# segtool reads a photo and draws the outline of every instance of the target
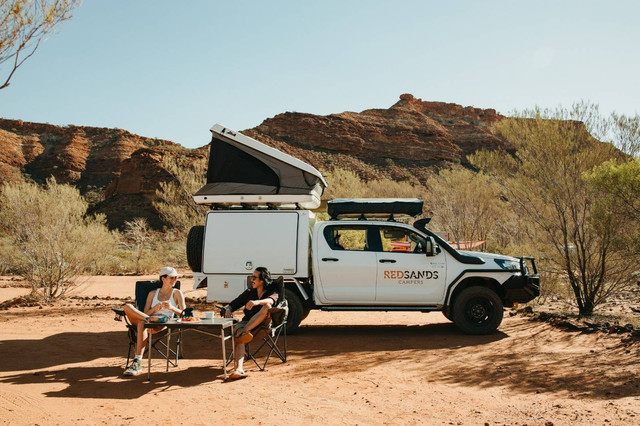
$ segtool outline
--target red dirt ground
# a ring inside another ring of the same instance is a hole
[[[74,297],[54,306],[13,307],[0,312],[0,423],[15,424],[204,424],[376,424],[530,425],[609,424],[640,424],[639,344],[623,342],[619,336],[564,331],[519,315],[507,315],[498,332],[488,336],[466,336],[439,313],[339,313],[311,312],[296,335],[288,336],[289,362],[272,361],[264,373],[246,363],[249,378],[235,382],[222,382],[219,342],[197,333],[185,334],[184,359],[167,373],[160,359],[154,358],[150,383],[145,377],[122,377],[128,341],[123,323],[114,321],[110,308],[133,294],[133,283],[141,277],[88,277]],[[18,282],[0,277],[0,303],[29,291]],[[186,278],[183,285],[187,298],[202,297],[205,291],[190,290],[191,280]]]

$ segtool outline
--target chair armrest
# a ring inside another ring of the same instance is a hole
[[[125,316],[125,313],[123,309],[115,308],[111,308],[112,311],[118,316]]]
[[[125,313],[124,309],[116,308],[111,308],[111,309],[115,314],[114,320],[118,321],[122,321],[123,317],[127,325],[131,325]]]

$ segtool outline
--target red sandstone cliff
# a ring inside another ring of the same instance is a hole
[[[343,167],[353,170],[365,179],[385,177],[402,180],[423,181],[434,167],[442,167],[449,163],[465,163],[467,155],[481,149],[510,148],[492,131],[492,125],[503,117],[491,109],[482,109],[438,102],[426,102],[405,93],[390,109],[377,109],[320,116],[300,113],[284,113],[268,119],[255,128],[243,131],[247,135],[308,162],[321,170]],[[53,175],[58,181],[76,185],[81,191],[98,190],[104,193],[104,201],[94,206],[94,210],[104,212],[113,226],[121,226],[123,222],[137,216],[147,217],[155,227],[162,225],[151,203],[159,183],[171,179],[162,166],[162,156],[201,157],[207,155],[207,149],[191,150],[169,141],[145,138],[122,130],[73,126],[65,127],[0,119],[0,181],[16,180],[25,174],[40,182]]]

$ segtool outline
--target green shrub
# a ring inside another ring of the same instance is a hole
[[[106,256],[113,248],[115,239],[106,226],[105,216],[85,217],[87,203],[80,195],[78,190],[68,185],[59,184],[53,179],[49,179],[45,188],[33,183],[4,183],[0,189],[0,228],[3,234],[5,243],[11,247],[10,253],[3,251],[4,260],[11,270],[21,275],[31,284],[33,296],[46,302],[52,301],[62,296],[75,285],[79,274],[93,272],[98,260]]]

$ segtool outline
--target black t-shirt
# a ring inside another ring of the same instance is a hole
[[[273,299],[273,307],[278,303],[278,293],[272,284],[265,287],[262,296],[258,296],[257,290],[253,288],[246,290],[230,303],[231,310],[234,311],[246,305],[251,300],[261,300],[267,298]],[[247,321],[259,312],[263,305],[256,305],[250,310],[245,308],[243,311],[244,315],[242,321]]]

